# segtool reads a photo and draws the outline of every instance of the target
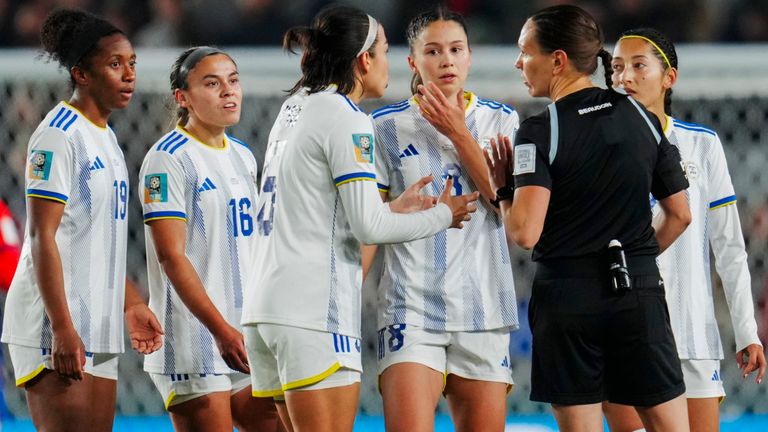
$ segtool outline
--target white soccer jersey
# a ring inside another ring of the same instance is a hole
[[[258,207],[258,229],[257,256],[252,270],[255,275],[247,291],[242,324],[272,323],[360,337],[361,291],[362,279],[359,238],[368,242],[404,241],[431,235],[449,226],[451,217],[447,205],[441,204],[427,211],[408,215],[393,214],[378,196],[375,184],[373,128],[369,117],[345,96],[335,91],[335,85],[313,95],[302,91],[290,97],[283,105],[269,137]]]
[[[118,353],[123,351],[123,317],[127,239],[128,175],[123,154],[111,129],[97,126],[71,105],[61,102],[47,114],[30,139],[25,177],[26,197],[55,200],[64,204],[64,212],[55,237],[61,259],[66,299],[73,324],[87,351],[98,353]],[[35,274],[27,220],[21,258],[6,302],[2,341],[25,346],[51,349],[52,339],[51,323],[45,311]]]
[[[736,337],[737,349],[742,349],[752,343],[759,343],[753,307],[750,278],[743,238],[736,206],[736,199],[722,145],[716,133],[702,126],[668,118],[665,132],[670,142],[678,147],[690,186],[687,192],[693,220],[684,233],[657,259],[666,287],[666,296],[679,355],[682,359],[723,359],[723,352],[713,305],[710,265],[710,245],[714,254],[718,273],[722,279]],[[660,207],[653,201],[655,215]]]
[[[228,136],[224,148],[216,148],[205,145],[179,126],[163,137],[149,149],[140,171],[140,191],[145,223],[160,219],[177,219],[186,221],[186,237],[185,252],[202,282],[208,296],[231,326],[239,328],[243,297],[242,292],[247,268],[253,265],[252,250],[255,237],[255,206],[257,198],[257,164],[247,145]],[[162,348],[146,357],[144,368],[147,372],[163,374],[192,373],[204,374],[232,372],[221,357],[214,338],[208,329],[186,307],[160,265],[149,225],[145,226],[150,307],[164,327],[165,339]]]
[[[431,330],[470,331],[518,327],[517,306],[509,250],[502,222],[498,214],[485,204],[478,204],[478,210],[461,230],[446,230],[426,239],[385,246],[384,271],[379,286],[379,328],[394,324],[412,324]],[[405,101],[384,107],[372,113],[377,138],[376,171],[380,190],[394,200],[409,186],[423,177],[432,174],[435,180],[424,189],[431,195],[439,195],[449,174],[453,177],[454,195],[470,194],[478,189],[465,170],[451,141],[439,132],[421,115],[414,97]],[[499,133],[512,138],[519,124],[518,112],[505,104],[478,99],[473,93],[467,93],[468,103],[465,111],[467,127],[477,142],[486,149]]]

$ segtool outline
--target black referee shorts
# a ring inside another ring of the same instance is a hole
[[[621,404],[647,407],[668,401],[684,393],[685,389],[681,367],[671,329],[664,288],[653,257],[628,258],[628,266],[632,278],[633,290],[618,294],[611,290],[606,263],[595,260],[552,260],[538,265],[529,308],[529,321],[533,336],[533,352],[531,400],[561,405],[593,404],[606,400]]]

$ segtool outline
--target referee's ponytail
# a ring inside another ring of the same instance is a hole
[[[607,50],[601,49],[597,55],[601,60],[604,70],[604,75],[607,88],[613,90],[612,79],[612,67],[611,69],[612,56]]]

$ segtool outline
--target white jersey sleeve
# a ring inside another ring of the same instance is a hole
[[[142,167],[140,178],[142,194],[141,199],[145,223],[160,219],[175,219],[186,220],[185,184],[183,168],[178,160],[171,154],[165,151],[157,151],[153,148],[149,151]]]
[[[30,145],[29,156],[26,173],[26,196],[31,197],[42,198],[52,200],[66,204],[69,198],[74,167],[72,160],[72,149],[63,130],[55,128],[43,129]]]
[[[735,195],[721,142],[718,137],[715,137],[713,146],[709,154],[710,180],[708,198],[710,213],[707,219],[707,229],[715,260],[715,267],[722,280],[734,330],[737,352],[752,344],[761,344],[757,332],[757,326],[754,315],[751,281],[743,236],[740,224]]]
[[[327,155],[334,180],[337,187],[353,233],[361,242],[369,244],[389,243],[407,241],[432,235],[449,227],[452,219],[451,210],[443,203],[422,213],[408,214],[396,214],[389,211],[388,204],[383,204],[375,186],[376,178],[374,171],[375,145],[372,125],[369,118],[358,113],[351,113],[348,120],[339,122],[328,141]]]

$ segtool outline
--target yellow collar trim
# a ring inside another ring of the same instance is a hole
[[[223,147],[217,147],[207,144],[202,140],[180,125],[177,125],[176,129],[180,132],[186,135],[199,143],[207,148],[214,150],[226,150],[228,147],[228,139],[225,137],[223,140]]]
[[[97,125],[86,116],[78,109],[67,102],[66,101],[62,101],[63,104],[69,108],[75,111],[83,118],[98,129],[106,131],[108,128]]]

